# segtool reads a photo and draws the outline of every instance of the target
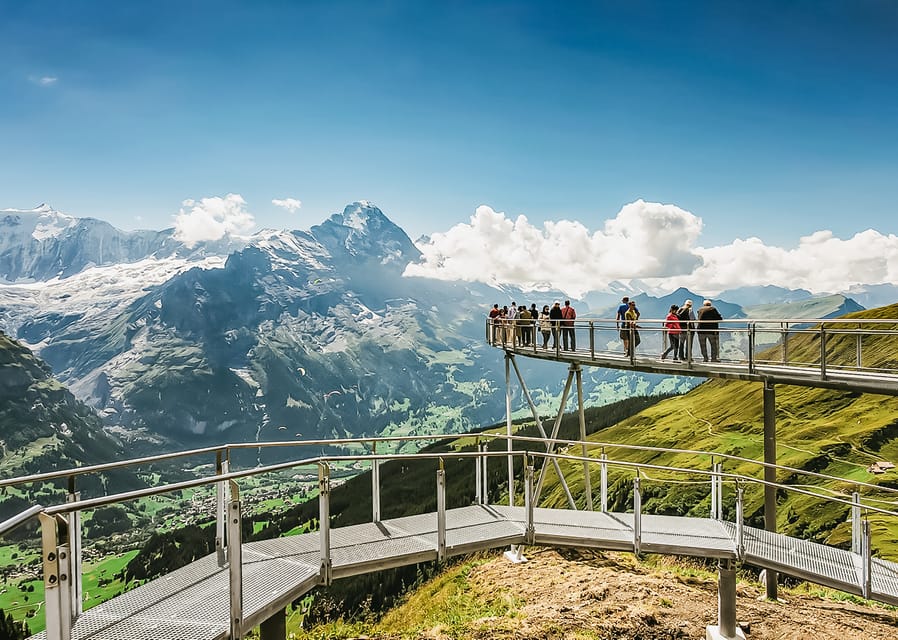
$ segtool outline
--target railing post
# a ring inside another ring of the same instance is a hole
[[[437,507],[437,547],[438,559],[441,563],[446,557],[446,497],[445,472],[442,457],[440,460],[440,466],[437,472],[437,483],[436,487],[437,493],[436,497]]]
[[[330,524],[329,520],[330,514],[329,504],[330,486],[329,467],[326,462],[320,462],[319,467],[319,525],[320,547],[320,579],[322,584],[330,586],[332,578],[332,566],[330,546]]]
[[[222,568],[226,562],[225,547],[227,543],[226,533],[227,531],[227,482],[218,482],[216,485],[216,532],[215,545],[218,564]],[[221,475],[228,473],[228,460],[223,458],[221,449],[216,452],[216,474]]]
[[[860,494],[856,490],[852,495],[851,519],[852,529],[852,544],[851,549],[854,554],[862,554],[863,550],[863,525],[861,516]]]
[[[532,464],[525,463],[525,499],[526,521],[526,528],[525,535],[527,544],[533,545],[535,536],[534,517],[534,510],[535,506],[533,497],[534,481],[534,468]]]
[[[66,520],[59,516],[52,516],[40,513],[42,548],[42,562],[43,568],[46,634],[48,640],[70,640],[72,623],[72,592],[69,587],[70,561],[68,544],[59,545],[59,539],[68,536]]]
[[[788,350],[787,352],[788,344],[788,323],[781,323],[782,339],[782,364],[786,364],[788,359]]]
[[[864,520],[863,525],[863,556],[862,560],[863,564],[863,582],[862,587],[863,597],[868,600],[871,596],[872,580],[872,550],[870,524],[868,520]]]
[[[477,446],[478,456],[474,458],[475,474],[475,504],[485,504],[486,502],[483,495],[483,486],[482,475],[483,471],[481,462],[482,458],[482,447],[478,439]]]
[[[380,486],[380,460],[372,459],[372,516],[373,522],[381,522],[381,509]]]
[[[755,365],[754,361],[755,355],[756,333],[756,326],[754,322],[749,324],[748,347],[748,369],[749,373],[753,373],[755,369]]]
[[[640,554],[641,544],[641,496],[640,479],[638,475],[634,479],[634,523],[633,527],[634,533],[634,554]]]
[[[826,349],[827,335],[825,330],[825,326],[821,322],[820,333],[820,368],[821,380],[825,380],[827,378],[826,359]]]
[[[775,483],[777,482],[776,466],[777,460],[776,441],[775,384],[765,379],[763,390],[764,440],[764,482],[764,518],[765,530],[776,533],[777,527],[777,508]],[[778,579],[776,571],[767,568],[766,597],[772,601],[777,601]]]
[[[738,562],[742,562],[744,555],[744,503],[743,488],[737,485],[736,494],[736,520],[735,524],[736,532],[736,554]]]
[[[228,559],[230,596],[229,600],[230,610],[230,639],[235,640],[243,637],[243,592],[242,569],[242,554],[241,509],[239,497],[239,490],[235,481],[230,482],[230,500],[228,506],[228,536],[227,555]]]
[[[710,512],[709,517],[713,520],[719,519],[717,510],[718,502],[718,497],[717,492],[718,490],[715,473],[717,466],[712,457],[712,466],[710,479],[711,483],[710,506]]]
[[[723,463],[719,461],[714,469],[715,473],[714,477],[717,482],[717,506],[715,509],[718,521],[723,519]]]
[[[74,618],[80,616],[83,611],[82,582],[82,544],[81,511],[71,511],[68,517],[68,544],[70,552],[70,580],[72,612]],[[72,475],[69,479],[69,492],[67,496],[67,503],[77,503],[80,499],[80,492],[75,491],[75,479]]]
[[[590,357],[593,361],[595,358],[595,332],[594,321],[589,321],[589,333]]]
[[[862,333],[859,332],[856,336],[856,367],[858,370],[862,369]]]
[[[605,514],[608,510],[608,479],[607,456],[604,449],[601,454],[600,473],[600,490],[601,512]]]

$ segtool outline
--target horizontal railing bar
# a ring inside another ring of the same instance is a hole
[[[886,493],[898,493],[898,489],[857,480],[853,480],[776,464],[722,453],[694,450],[687,450],[650,446],[564,439],[546,439],[530,436],[520,436],[485,432],[479,435],[502,440],[510,438],[514,440],[565,446],[586,445],[591,447],[614,448],[643,451],[706,456],[753,464],[763,468],[768,468],[805,475],[811,477],[849,484],[853,486],[863,487],[880,490]]]
[[[45,509],[41,504],[37,504],[30,507],[24,511],[7,519],[0,524],[0,536],[1,536],[14,529],[30,519],[36,516]]]
[[[853,502],[834,496],[826,496],[808,491],[789,485],[773,482],[733,473],[658,465],[647,463],[639,463],[624,461],[617,461],[609,459],[600,460],[590,457],[556,454],[545,452],[530,452],[534,457],[559,458],[574,461],[585,461],[599,464],[605,463],[611,466],[639,469],[647,469],[717,477],[778,488],[827,501],[839,503],[849,506],[857,506]],[[891,516],[898,516],[898,512],[883,509],[867,505],[862,505],[865,510]]]
[[[437,440],[447,437],[474,437],[479,434],[447,434],[447,436],[419,435],[365,437],[323,440],[281,441],[242,443],[230,443],[182,451],[159,454],[132,459],[72,468],[0,480],[0,488],[15,485],[36,482],[43,482],[51,480],[102,472],[132,466],[229,450],[291,446],[321,446],[345,444],[361,444],[391,442],[429,440]]]
[[[345,461],[395,460],[455,458],[506,457],[510,454],[504,450],[494,452],[467,452],[415,454],[379,454],[335,456],[323,456],[280,463],[244,470],[215,475],[153,487],[52,506],[42,510],[48,514],[59,514],[88,509],[186,489],[199,487],[292,468],[330,462]],[[511,455],[521,457],[527,455],[526,451],[514,451]]]

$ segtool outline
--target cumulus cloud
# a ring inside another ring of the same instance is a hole
[[[237,235],[249,231],[256,224],[253,215],[246,210],[246,202],[240,194],[228,194],[224,197],[215,196],[203,198],[198,201],[191,199],[183,200],[181,209],[175,217],[175,238],[185,243],[189,248],[200,242],[218,240],[227,235]]]
[[[727,245],[707,248],[697,245],[704,224],[699,217],[674,205],[637,201],[624,206],[615,217],[606,221],[600,230],[592,231],[577,221],[561,220],[533,226],[524,215],[513,219],[487,206],[478,207],[468,223],[458,224],[444,233],[435,233],[421,247],[422,261],[408,266],[405,275],[517,285],[526,288],[556,287],[575,297],[591,290],[603,290],[611,283],[638,280],[662,293],[683,286],[711,293],[740,286],[772,284],[790,288],[804,288],[814,292],[841,291],[859,283],[898,282],[898,236],[882,234],[871,229],[843,241],[824,229],[799,240],[797,247],[787,248],[766,245],[758,238],[738,239]]]
[[[623,207],[616,217],[606,222],[603,229],[592,232],[580,222],[566,220],[550,221],[539,227],[532,224],[522,215],[513,220],[487,206],[478,207],[468,223],[458,224],[446,232],[433,234],[429,241],[419,248],[423,255],[421,262],[409,265],[405,275],[483,281],[493,284],[509,283],[531,288],[546,286],[561,289],[575,296],[590,290],[601,289],[616,280],[690,274],[701,265],[702,258],[692,247],[701,233],[702,223],[698,217],[674,205],[637,201]]]
[[[271,203],[286,210],[291,213],[293,213],[302,207],[302,203],[300,200],[293,198],[286,198],[282,199],[272,199]]]
[[[796,247],[788,248],[766,245],[758,238],[738,239],[727,245],[696,250],[703,258],[703,264],[689,278],[689,284],[717,291],[740,286],[773,284],[790,288],[804,288],[814,292],[844,291],[856,284],[898,283],[898,236],[891,234],[886,235],[869,228],[847,239],[836,238],[829,230],[822,230],[801,238]]]

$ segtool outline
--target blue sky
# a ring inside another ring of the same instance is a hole
[[[765,2],[230,2],[0,1],[0,207],[32,207],[43,200],[72,215],[100,217],[126,229],[170,227],[184,200],[240,193],[259,226],[305,228],[354,200],[371,199],[412,236],[448,230],[484,204],[513,217],[524,213],[533,224],[569,218],[595,230],[636,199],[677,205],[705,223],[697,243],[709,247],[756,235],[768,244],[790,247],[802,236],[827,228],[843,239],[870,227],[894,234],[898,186],[898,4],[889,0]],[[271,204],[272,198],[299,198],[303,206],[292,214]]]

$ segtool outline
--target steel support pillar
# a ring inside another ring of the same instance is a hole
[[[516,360],[512,359],[513,366],[524,396],[527,402],[542,438],[548,439],[547,435],[534,403],[520,371],[517,365]],[[563,475],[558,460],[552,457],[551,461],[567,498],[568,504],[571,509],[576,509],[576,505],[570,490]],[[549,451],[549,445],[547,445],[547,451]],[[584,456],[585,454],[585,444],[584,446]],[[582,392],[580,396],[582,399]],[[546,462],[544,459],[544,466]]]
[[[266,620],[260,624],[260,640],[286,640],[286,609],[282,609],[274,614]]]
[[[706,627],[706,640],[745,640],[745,634],[736,626],[736,574],[734,564],[731,560],[720,560],[718,564],[718,625]]]
[[[578,405],[578,412],[580,435],[581,442],[583,442],[581,453],[584,458],[588,458],[588,447],[585,443],[586,439],[586,431],[583,390],[582,377],[582,370],[579,364],[572,365],[575,371]],[[585,504],[587,509],[591,511],[594,509],[590,471],[590,463],[584,459],[583,464],[585,499]]]
[[[510,370],[513,357],[510,353],[506,352],[505,357],[506,406],[506,428],[508,459],[507,463],[508,469],[508,494],[509,506],[514,506],[514,476],[513,461],[512,422],[511,399]]]
[[[769,465],[777,464],[776,439],[776,418],[775,413],[776,405],[774,384],[766,380],[763,389],[764,441],[764,462]],[[777,526],[776,522],[777,518],[776,488],[770,484],[766,484],[764,491],[764,509],[765,529],[772,532],[776,532]],[[777,600],[777,572],[767,568],[766,577],[766,598],[773,600]],[[764,467],[764,480],[768,483],[773,483],[777,481],[776,468],[769,466]]]
[[[567,401],[574,378],[574,365],[571,365],[562,394],[556,419],[550,438],[552,442],[557,438],[559,432]],[[541,467],[539,476],[534,494],[534,501],[538,505],[545,476],[548,466],[544,463]],[[555,443],[549,442],[546,448],[548,453],[553,453],[555,449]]]

